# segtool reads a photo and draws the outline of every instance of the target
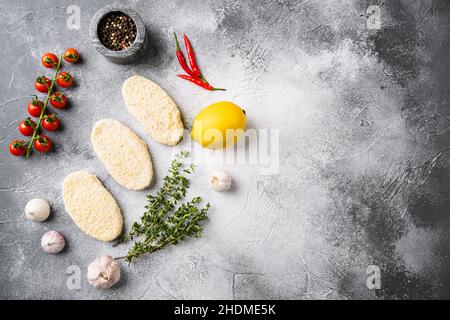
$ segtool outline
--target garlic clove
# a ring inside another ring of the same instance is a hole
[[[232,180],[230,175],[226,172],[223,170],[217,170],[212,175],[210,180],[211,186],[214,191],[221,192],[228,190],[230,188]]]
[[[65,245],[65,241],[64,237],[60,232],[52,230],[44,234],[42,238],[41,239],[41,245],[44,250],[48,253],[50,253],[55,254],[60,252],[64,249]]]
[[[50,208],[49,203],[45,200],[37,198],[34,198],[27,203],[25,207],[25,212],[26,218],[32,221],[37,222],[41,222],[47,219],[50,213]]]
[[[121,269],[119,263],[110,256],[102,256],[104,257],[99,257],[89,264],[88,269],[87,277],[90,284],[96,288],[101,289],[107,289],[109,288],[119,281]]]

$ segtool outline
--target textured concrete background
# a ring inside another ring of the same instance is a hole
[[[0,298],[131,299],[197,298],[228,299],[234,298],[343,299],[450,298],[449,271],[450,233],[449,96],[450,4],[447,0],[399,1],[358,0],[284,1],[128,1],[129,5],[141,14],[148,28],[150,43],[145,56],[134,65],[122,66],[109,63],[92,48],[88,35],[89,20],[108,1],[2,1],[0,13],[1,72],[0,93],[0,171]],[[118,201],[128,226],[142,214],[146,193],[125,190],[112,180],[94,154],[89,140],[90,128],[96,120],[108,117],[117,118],[137,131],[148,143],[156,172],[156,189],[166,172],[174,149],[153,142],[125,110],[120,91],[121,83],[135,71],[161,84],[179,105],[187,127],[202,107],[219,100],[231,100],[246,108],[251,128],[280,128],[280,171],[273,175],[261,175],[258,166],[224,166],[233,174],[236,185],[230,193],[217,194],[210,191],[208,184],[208,166],[200,166],[193,180],[192,194],[201,195],[214,205],[203,236],[141,259],[131,266],[124,264],[121,282],[109,291],[98,291],[88,285],[85,275],[88,263],[98,256],[108,254],[119,256],[127,251],[126,245],[115,248],[90,238],[78,230],[63,208],[60,182],[70,171],[87,169],[97,175]],[[76,76],[78,87],[68,90],[70,108],[58,112],[65,129],[52,135],[56,145],[55,151],[46,155],[34,155],[31,159],[13,158],[6,150],[9,141],[20,136],[16,128],[20,119],[26,117],[26,108],[36,76],[47,71],[38,63],[42,52],[60,50],[70,46],[76,47],[84,58],[82,64],[67,68]],[[187,32],[196,48],[198,58],[206,76],[213,84],[228,88],[226,92],[205,92],[177,78],[180,69],[175,58],[171,31]],[[53,213],[49,221],[39,224],[25,220],[23,210],[27,200],[42,196],[50,201]],[[38,244],[42,234],[53,228],[65,234],[69,246],[59,255],[46,255]],[[370,4],[380,4],[382,26],[380,30],[367,30],[365,11]],[[381,267],[382,285],[380,290],[368,290],[366,286],[366,267],[373,264]],[[66,7],[75,3],[81,8],[81,30],[66,29]],[[83,280],[78,290],[68,290],[66,269],[72,264],[80,267]]]

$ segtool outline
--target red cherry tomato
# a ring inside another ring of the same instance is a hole
[[[53,107],[58,108],[65,108],[67,103],[67,99],[65,95],[63,93],[59,92],[54,92],[56,93],[52,93],[50,97],[50,103]]]
[[[33,144],[35,149],[39,152],[45,153],[49,151],[50,150],[52,146],[52,142],[50,138],[46,136],[41,134],[35,139]]]
[[[67,72],[63,72],[59,73],[56,79],[57,82],[59,86],[65,88],[70,87],[73,83],[73,77]]]
[[[44,106],[43,102],[37,99],[37,97],[35,97],[28,105],[28,113],[33,117],[40,117],[42,110],[43,106]]]
[[[58,59],[56,55],[52,53],[46,53],[42,56],[41,61],[44,67],[49,68],[54,68],[56,67],[58,63]]]
[[[72,48],[70,48],[65,51],[63,56],[65,61],[69,62],[70,63],[74,63],[78,61],[79,57],[79,55],[76,49]]]
[[[29,118],[26,118],[28,119],[22,121],[19,125],[18,128],[22,135],[23,134],[25,136],[29,136],[33,135],[36,124],[34,121]]]
[[[55,131],[60,127],[60,123],[59,119],[54,115],[56,114],[48,114],[50,115],[46,115],[43,120],[42,123],[43,128],[48,131]]]
[[[37,78],[34,85],[37,90],[42,93],[47,93],[52,83],[52,81],[46,77],[45,76],[41,76]]]
[[[9,150],[12,155],[17,156],[21,156],[25,154],[27,149],[24,141],[22,140],[13,140],[9,145]]]

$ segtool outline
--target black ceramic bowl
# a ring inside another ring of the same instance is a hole
[[[91,21],[89,30],[92,43],[97,50],[109,60],[115,63],[124,64],[129,63],[135,60],[144,48],[145,36],[145,26],[143,21],[139,14],[132,9],[119,5],[109,5],[102,8],[95,13]],[[130,17],[133,21],[136,27],[136,37],[133,43],[127,48],[123,50],[116,51],[108,48],[100,41],[98,33],[99,27],[100,25],[106,18],[115,13],[121,13]]]

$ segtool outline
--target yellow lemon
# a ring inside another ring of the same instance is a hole
[[[222,101],[210,105],[201,110],[194,119],[193,128],[191,132],[191,137],[205,148],[215,149],[227,147],[235,144],[238,139],[244,133],[246,124],[246,114],[244,110],[232,102]]]

